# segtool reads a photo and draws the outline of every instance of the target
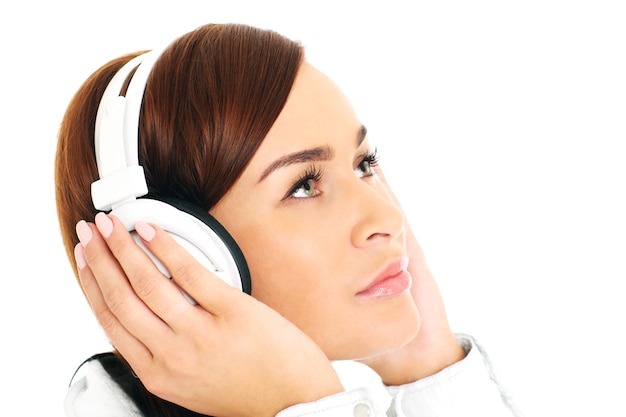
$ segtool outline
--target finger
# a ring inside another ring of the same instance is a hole
[[[109,308],[105,301],[99,286],[90,268],[86,263],[83,245],[80,243],[75,246],[75,255],[78,267],[79,278],[83,291],[92,310],[97,320],[111,343],[125,358],[143,363],[151,359],[152,355],[148,348],[136,338],[126,330]]]
[[[230,286],[202,265],[182,247],[167,233],[162,229],[155,225],[139,222],[136,226],[137,232],[151,252],[162,262],[171,274],[176,284],[188,294],[204,309],[214,315],[220,315],[227,314],[237,304],[237,298],[246,294]]]
[[[140,248],[119,219],[112,215],[97,214],[96,222],[114,256],[118,261],[135,293],[151,311],[170,327],[174,331],[189,327],[188,323],[193,323],[189,315],[198,314],[199,310],[193,307],[183,295],[179,287],[169,279],[164,276],[144,250]],[[187,257],[189,261],[196,261],[189,255],[166,233],[162,231],[163,235],[173,248],[177,250]],[[158,254],[154,252],[154,247],[146,246],[158,258]],[[170,266],[166,265],[167,270],[171,273]]]
[[[380,165],[376,167],[376,172],[379,178],[385,189],[390,196],[398,207],[402,207],[399,200],[393,191],[388,182],[385,176],[384,171]]]
[[[119,331],[110,317],[108,317],[109,311],[121,326],[149,349],[157,345],[159,339],[166,336],[171,330],[163,320],[151,310],[135,292],[127,277],[127,273],[114,255],[98,230],[94,225],[88,225],[92,232],[92,236],[88,243],[84,245],[84,257],[91,273],[87,278],[93,277],[93,281],[97,284],[99,291],[96,300],[100,302],[98,306],[99,321],[103,321],[109,332]],[[133,244],[135,250],[147,257],[140,248]],[[143,261],[138,257],[137,262]],[[132,237],[127,236],[132,242]]]

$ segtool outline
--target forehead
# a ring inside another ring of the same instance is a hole
[[[348,100],[339,88],[327,76],[305,61],[299,70],[286,104],[264,140],[250,164],[251,169],[259,161],[268,162],[287,153],[300,151],[304,149],[327,145],[335,147],[348,139],[350,146],[354,145],[354,138],[358,134],[361,124]]]

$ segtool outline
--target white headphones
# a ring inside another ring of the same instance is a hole
[[[138,243],[166,276],[171,277],[168,271],[144,245],[134,231],[134,226],[139,220],[156,224],[166,231],[204,266],[225,282],[249,294],[251,290],[250,274],[243,254],[234,240],[221,224],[204,209],[190,202],[173,199],[161,200],[140,198],[148,193],[143,167],[139,166],[138,149],[138,134],[141,105],[148,77],[160,53],[152,51],[136,57],[124,65],[114,76],[103,93],[97,114],[95,128],[95,153],[100,179],[91,184],[92,201],[97,210],[109,211],[120,219]],[[120,95],[126,80],[135,69],[125,94]]]

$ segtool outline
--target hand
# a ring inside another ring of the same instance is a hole
[[[114,346],[120,352],[149,391],[162,398],[199,413],[217,416],[271,416],[293,404],[312,401],[343,390],[338,378],[326,356],[310,338],[272,309],[244,293],[229,286],[200,265],[166,233],[156,226],[139,223],[137,229],[145,244],[172,274],[174,283],[165,278],[115,217],[98,214],[95,225],[79,222],[77,229],[81,240],[76,249],[79,274],[84,291],[99,322]],[[199,303],[195,307],[186,300],[177,285]]]
[[[420,328],[415,338],[406,345],[396,350],[359,361],[376,371],[386,385],[399,385],[412,382],[434,374],[448,366],[464,358],[465,353],[458,343],[449,326],[442,297],[432,274],[427,267],[423,252],[416,239],[405,216],[406,245],[409,258],[408,271],[412,277],[411,294],[420,313]],[[393,194],[379,166],[377,172],[379,177],[398,206],[401,204]]]

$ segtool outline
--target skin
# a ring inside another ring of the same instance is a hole
[[[273,308],[299,327],[317,343],[330,359],[353,359],[371,356],[396,348],[414,337],[419,325],[419,315],[409,291],[396,296],[375,299],[356,296],[358,292],[367,286],[385,266],[406,256],[405,232],[402,212],[364,158],[370,151],[368,140],[361,135],[361,123],[341,91],[323,74],[306,62],[301,68],[285,107],[239,180],[211,212],[230,232],[241,247],[247,259],[253,279],[253,296]],[[315,161],[300,160],[276,169],[264,178],[264,173],[278,158],[308,149],[326,149],[328,154]],[[312,165],[322,172],[321,179],[309,181],[311,197],[303,189],[286,198],[295,183]]]
[[[330,79],[307,63],[303,63],[285,107],[252,160],[232,189],[211,211],[239,243],[248,261],[253,281],[253,298],[227,286],[196,262],[156,225],[137,224],[138,234],[173,275],[173,280],[199,303],[191,306],[170,281],[157,278],[160,274],[115,217],[98,214],[95,225],[79,222],[76,229],[81,241],[75,250],[81,282],[94,313],[115,347],[120,351],[152,393],[196,411],[216,416],[273,415],[290,405],[312,401],[343,390],[329,360],[357,359],[374,369],[386,384],[404,384],[432,374],[464,357],[449,327],[439,291],[403,213],[379,167],[368,158],[369,146],[360,122],[346,98]],[[408,257],[407,273],[412,279],[412,287],[383,296],[359,295],[388,266]],[[310,149],[323,150],[284,164],[284,156]],[[321,171],[321,177],[302,182],[300,178],[312,169]]]

